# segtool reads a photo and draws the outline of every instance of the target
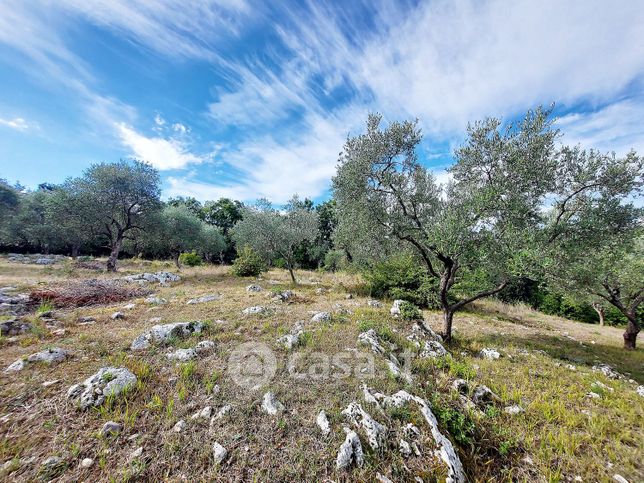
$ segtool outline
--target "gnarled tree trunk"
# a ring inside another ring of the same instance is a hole
[[[627,315],[628,321],[627,327],[623,335],[624,341],[624,348],[628,350],[632,350],[636,349],[636,344],[637,336],[640,330],[640,327],[637,321],[637,315],[633,313],[634,314]]]
[[[605,310],[604,306],[598,303],[593,303],[592,305],[593,309],[597,312],[599,319],[599,325],[604,327],[605,323]]]
[[[123,240],[123,236],[118,236],[115,242],[113,243],[109,257],[107,261],[107,268],[106,266],[108,272],[116,272],[117,268],[117,263],[118,257],[122,247]]]

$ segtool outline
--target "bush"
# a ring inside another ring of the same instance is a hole
[[[250,246],[246,245],[240,250],[238,250],[238,256],[233,262],[231,270],[234,275],[239,276],[257,276],[266,269],[262,259],[254,252]]]
[[[334,272],[341,269],[346,267],[347,263],[348,263],[344,252],[340,250],[331,250],[326,253],[324,260],[324,270]]]
[[[197,253],[193,251],[194,252],[190,252],[182,253],[179,257],[179,263],[189,266],[199,266],[203,264],[203,260]]]
[[[418,306],[434,309],[439,309],[438,282],[434,278],[429,276],[425,269],[411,253],[399,253],[375,264],[364,273],[371,296],[381,298],[402,299],[410,302]]]
[[[400,315],[403,320],[411,321],[422,320],[422,313],[417,306],[409,302],[405,301],[400,305]]]

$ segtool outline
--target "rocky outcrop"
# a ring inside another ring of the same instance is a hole
[[[336,459],[336,468],[342,470],[346,469],[353,465],[360,467],[364,464],[364,456],[361,443],[359,437],[356,432],[344,427],[346,434],[345,440],[340,447]]]
[[[368,442],[372,449],[377,449],[383,446],[387,431],[387,427],[373,419],[357,402],[352,402],[342,413],[353,425],[364,430],[366,434]]]
[[[331,314],[328,312],[319,312],[315,314],[311,317],[311,322],[315,323],[319,323],[328,322],[331,320]]]
[[[176,282],[181,280],[181,277],[177,275],[170,272],[161,271],[154,273],[144,273],[126,276],[122,278],[124,281],[142,284],[153,283],[158,283],[161,285],[166,285],[172,282]]]
[[[68,357],[68,353],[66,350],[59,348],[51,348],[32,354],[25,358],[19,359],[6,368],[4,372],[22,371],[28,364],[37,363],[42,363],[50,365],[59,363],[63,361]]]
[[[261,406],[261,410],[271,415],[275,415],[281,412],[285,409],[284,405],[280,402],[272,392],[268,392],[264,394]]]
[[[155,325],[148,331],[140,335],[131,343],[131,350],[141,350],[149,348],[152,344],[159,345],[165,345],[173,338],[184,338],[194,334],[201,333],[205,326],[202,322],[196,321],[191,322],[183,322],[159,325]]]
[[[68,399],[78,404],[79,409],[85,410],[91,407],[97,407],[103,404],[107,397],[112,397],[117,396],[126,390],[135,386],[137,379],[135,375],[126,368],[104,367],[81,383],[71,386],[67,393]]]

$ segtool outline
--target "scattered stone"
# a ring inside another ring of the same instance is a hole
[[[108,437],[115,436],[121,433],[123,429],[123,425],[120,424],[113,421],[109,421],[104,424],[99,433],[103,437]]]
[[[161,305],[166,303],[168,302],[164,299],[157,296],[150,296],[144,299],[145,303],[153,305]]]
[[[446,465],[448,470],[446,481],[453,483],[462,483],[466,481],[462,464],[456,453],[451,441],[439,431],[437,420],[426,401],[418,396],[414,396],[404,391],[400,391],[389,397],[377,393],[372,395],[374,398],[379,399],[387,406],[391,405],[395,407],[399,407],[411,401],[415,402],[419,408],[430,428],[434,440],[438,447],[438,454]]]
[[[202,419],[209,419],[212,415],[213,410],[211,406],[206,406],[201,410],[197,412],[191,416],[191,419],[195,420]]]
[[[421,434],[419,428],[414,425],[415,424],[409,423],[403,428],[403,434],[408,438],[414,440],[419,438]]]
[[[50,365],[59,363],[63,361],[68,357],[68,353],[66,350],[59,348],[51,348],[32,354],[25,358],[17,360],[5,369],[5,372],[19,371],[24,369],[28,364],[40,362]]]
[[[89,468],[93,466],[94,462],[94,460],[90,458],[85,458],[81,461],[80,466],[83,468]]]
[[[67,331],[63,328],[62,328],[60,329],[59,329],[51,331],[51,334],[57,336],[64,336],[66,332]]]
[[[121,312],[115,312],[109,317],[113,320],[116,320],[125,319],[125,314],[124,314]]]
[[[507,406],[504,408],[504,412],[511,415],[516,415],[524,412],[525,411],[521,406],[517,405],[509,405],[511,406]]]
[[[161,285],[166,285],[171,282],[181,281],[181,277],[177,275],[170,272],[161,271],[154,273],[145,273],[132,275],[124,277],[123,276],[123,280],[130,282],[135,282],[140,284],[151,283],[158,283]]]
[[[367,301],[367,305],[371,307],[377,308],[381,308],[383,307],[383,303],[377,300],[373,300],[373,299]]]
[[[291,350],[299,345],[304,334],[301,323],[298,323],[291,331],[291,333],[278,338],[277,342],[283,345],[287,350]]]
[[[189,305],[204,303],[220,300],[222,298],[221,295],[217,294],[211,294],[213,295],[208,295],[189,300],[187,303]]]
[[[469,392],[469,384],[466,380],[462,379],[455,379],[452,384],[452,388],[455,390],[459,393],[465,395]]]
[[[38,258],[34,263],[38,265],[51,265],[56,263],[56,260],[52,258]]]
[[[263,290],[261,286],[255,284],[251,284],[246,287],[246,291],[249,292],[260,292]]]
[[[102,405],[105,400],[108,396],[116,396],[122,392],[132,387],[136,384],[137,380],[136,376],[126,368],[104,367],[80,384],[76,384],[70,387],[67,393],[68,400],[77,401],[80,409],[84,410],[90,407],[96,407]]]
[[[494,349],[488,348],[484,348],[480,351],[479,356],[482,358],[490,360],[498,360],[500,357],[500,353]]]
[[[140,335],[131,343],[131,350],[140,350],[149,348],[153,344],[163,345],[173,338],[184,338],[194,334],[201,333],[205,326],[202,322],[196,321],[192,322],[183,322],[161,325],[155,325],[148,331]]]
[[[136,459],[141,457],[143,453],[143,446],[139,447],[131,453],[130,453],[129,457],[131,460]]]
[[[644,385],[639,385],[636,390],[637,394],[642,397],[644,397]]]
[[[311,322],[315,323],[319,323],[328,322],[331,320],[331,314],[328,312],[319,312],[312,316],[311,321]]]
[[[614,480],[619,483],[630,483],[624,477],[618,474],[614,474],[613,477]]]
[[[352,402],[342,413],[348,420],[358,427],[362,427],[365,431],[369,444],[373,449],[377,449],[383,445],[387,427],[374,420],[357,402]]]
[[[131,303],[124,305],[122,308],[126,310],[131,310],[135,308],[136,306],[136,304],[134,303]]]
[[[330,425],[328,419],[324,410],[321,410],[318,414],[316,418],[316,422],[321,431],[325,436],[329,434],[330,434],[331,428],[330,430]]]
[[[166,356],[168,359],[183,362],[189,361],[197,357],[197,352],[192,348],[183,349],[179,348],[167,354]]]
[[[59,379],[55,379],[57,380],[52,380],[43,382],[42,386],[44,387],[48,387],[58,383],[61,382]]]
[[[364,457],[361,442],[356,432],[348,429],[349,428],[344,428],[346,435],[345,440],[340,447],[336,459],[336,468],[339,470],[344,470],[354,464],[360,468],[364,462]]]
[[[610,379],[623,379],[623,376],[618,372],[613,369],[610,365],[606,364],[597,364],[592,367],[593,370],[600,372]]]
[[[399,300],[394,300],[393,304],[390,310],[390,314],[395,317],[396,317],[400,316],[401,312],[401,306],[405,301],[401,300],[397,299]]]
[[[209,340],[205,340],[196,344],[194,348],[197,354],[201,355],[209,353],[214,350],[214,349],[216,345],[214,341]]]
[[[320,287],[321,288],[316,288],[315,293],[317,295],[322,295],[328,292],[328,289]]]
[[[353,295],[350,293],[349,293],[345,295],[345,299],[348,300],[349,300],[353,299]]]
[[[399,442],[399,450],[401,454],[404,458],[408,458],[412,455],[412,451],[411,447],[408,442],[402,439]]]
[[[224,461],[227,455],[227,451],[222,445],[217,442],[214,442],[212,446],[213,455],[214,457],[215,463],[219,465],[220,464]]]
[[[374,329],[369,329],[369,330],[358,335],[358,343],[369,346],[373,352],[385,356],[386,352],[385,348],[381,345],[380,340],[377,334]]]
[[[14,336],[23,334],[31,329],[32,325],[29,323],[16,320],[8,320],[0,323],[0,335],[5,336]]]
[[[272,392],[268,392],[264,394],[263,399],[261,406],[261,410],[271,415],[275,415],[280,412],[282,412],[285,408],[281,402],[277,400],[276,396]]]
[[[590,392],[586,394],[587,399],[588,398],[595,399],[599,399],[601,398],[600,394],[594,392]]]
[[[226,416],[230,411],[233,407],[230,405],[223,405],[219,410],[213,418],[213,420],[219,420]]]
[[[286,290],[286,291],[279,292],[274,295],[272,299],[275,301],[282,302],[286,302],[293,298],[295,296],[294,292],[290,290]]]
[[[187,423],[183,420],[179,420],[173,427],[173,431],[179,433],[186,429]]]
[[[472,396],[472,400],[476,406],[480,407],[484,407],[494,403],[501,399],[490,389],[484,385],[479,385],[473,392]]]
[[[90,325],[95,323],[96,321],[94,317],[88,316],[83,316],[78,318],[78,325]]]
[[[381,483],[392,483],[394,482],[387,477],[378,472],[377,472],[376,476],[376,480],[380,482]]]
[[[263,306],[254,306],[246,308],[242,312],[242,314],[247,315],[255,315],[267,313],[269,309]]]

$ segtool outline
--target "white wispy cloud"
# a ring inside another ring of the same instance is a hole
[[[600,109],[588,112],[569,114],[559,119],[557,123],[564,135],[562,142],[574,145],[578,144],[584,147],[590,147],[604,151],[614,151],[618,155],[623,155],[633,149],[640,154],[644,154],[644,98],[638,97],[619,101],[605,106]]]
[[[12,119],[6,119],[0,118],[0,126],[4,126],[22,132],[26,131],[32,127],[33,125],[29,123],[24,119],[20,117],[16,117]]]
[[[201,163],[209,159],[208,155],[197,155],[191,151],[184,140],[173,137],[160,137],[156,136],[148,137],[138,132],[131,127],[124,123],[117,123],[115,126],[119,134],[122,144],[126,147],[131,150],[133,157],[148,162],[160,170],[180,169],[192,164]]]

